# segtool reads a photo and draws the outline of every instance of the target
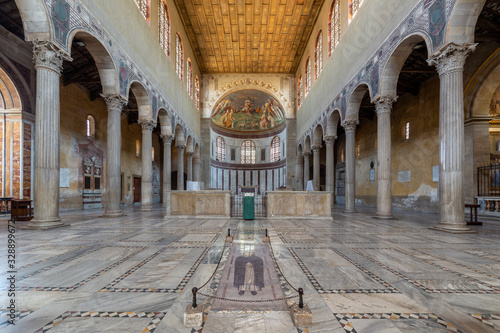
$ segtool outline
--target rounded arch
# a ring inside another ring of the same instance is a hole
[[[427,54],[431,55],[431,43],[426,35],[420,33],[416,33],[410,35],[401,41],[392,53],[387,61],[380,77],[380,81],[379,96],[396,97],[397,95],[397,84],[400,73],[407,59],[413,51],[416,45],[424,41],[427,49]]]
[[[186,142],[186,153],[194,153],[194,149],[193,140],[191,136],[192,135],[188,135]]]
[[[473,43],[476,24],[480,14],[487,0],[478,0],[474,1],[466,0],[456,0],[455,4],[453,8],[448,22],[446,36],[446,44],[453,42],[457,44],[468,43]]]
[[[310,135],[307,135],[304,142],[304,152],[302,153],[310,153],[311,151],[311,139]]]
[[[139,120],[153,120],[151,100],[147,91],[142,84],[138,81],[131,81],[128,91],[128,98],[130,98],[130,90],[132,91],[137,101],[139,116]]]
[[[109,52],[101,41],[91,33],[85,30],[77,29],[72,31],[68,40],[67,49],[71,51],[71,47],[72,43],[75,38],[84,43],[92,57],[98,70],[103,94],[115,95],[119,95],[119,81],[117,68]]]
[[[500,47],[490,57],[477,71],[467,86],[465,92],[466,114],[466,118],[475,117],[486,117],[490,116],[491,102],[497,90],[500,86]]]
[[[37,40],[44,41],[49,41],[51,38],[51,23],[50,25],[48,10],[43,0],[15,0],[15,2],[21,15],[25,37],[25,41],[33,41]]]
[[[181,125],[177,124],[175,127],[174,137],[176,146],[185,146],[186,144],[184,132],[184,130]]]
[[[297,147],[297,154],[299,157],[302,156],[303,152],[303,147],[302,143],[299,143]]]
[[[362,100],[368,90],[370,97],[372,97],[372,93],[368,84],[364,83],[360,83],[362,84],[358,85],[349,98],[347,105],[346,115],[346,119],[353,119],[357,120],[359,117],[359,110]]]
[[[313,147],[317,147],[318,148],[322,146],[323,137],[325,132],[322,125],[320,124],[319,124],[315,127],[313,135],[313,141],[312,143]]]
[[[340,110],[336,109],[330,114],[330,115],[327,120],[327,123],[326,136],[332,136],[337,137],[337,133],[338,125],[342,120],[341,114]]]
[[[0,69],[0,110],[7,110],[11,109],[22,110],[23,106],[22,105],[22,100],[18,90],[16,86],[9,75],[4,70],[1,66]]]
[[[194,149],[194,156],[198,158],[201,156],[200,153],[200,147],[198,143],[196,143]]]
[[[164,136],[171,136],[173,135],[172,126],[172,122],[170,117],[167,111],[163,108],[161,108],[158,113],[157,124],[159,121],[161,128],[161,135]]]

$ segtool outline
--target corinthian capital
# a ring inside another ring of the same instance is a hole
[[[326,136],[325,135],[324,140],[328,146],[329,145],[334,144],[337,138],[337,136]]]
[[[427,60],[428,64],[431,66],[436,66],[438,72],[440,76],[447,73],[455,71],[463,71],[463,69],[467,56],[475,50],[478,44],[466,43],[459,45],[452,43],[450,43],[444,50],[440,51],[436,54]]]
[[[181,144],[180,145],[176,145],[177,150],[184,150],[186,146]]]
[[[393,104],[397,101],[398,97],[393,97],[383,96],[378,99],[375,102],[376,111],[377,115],[385,113],[390,113],[393,107]]]
[[[164,144],[168,144],[171,145],[171,144],[173,141],[174,137],[171,135],[160,135],[161,139],[162,139]]]
[[[358,124],[359,124],[359,120],[355,119],[346,119],[342,124],[346,132],[353,132],[355,131]]]
[[[63,68],[63,61],[65,60],[72,61],[72,59],[65,53],[58,48],[52,43],[47,41],[41,41],[35,40],[33,43],[33,58],[35,65],[35,69],[44,68],[53,71],[60,75]]]
[[[123,109],[123,108],[127,103],[127,102],[124,98],[119,95],[109,94],[101,94],[101,98],[102,96],[105,101],[109,112],[110,111],[117,111],[121,113]]]
[[[155,122],[151,120],[140,120],[139,119],[138,124],[141,125],[143,131],[152,131],[156,126],[156,122]]]

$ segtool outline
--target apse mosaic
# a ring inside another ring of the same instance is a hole
[[[268,94],[258,90],[243,90],[231,94],[224,98],[217,104],[212,113],[211,120],[214,125],[222,128],[243,131],[259,131],[268,130],[279,126],[284,122],[285,115],[281,106],[277,100]]]

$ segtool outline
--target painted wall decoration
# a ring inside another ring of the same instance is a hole
[[[248,89],[250,90],[242,90],[231,94],[222,99],[214,108],[211,118],[212,124],[222,128],[241,131],[262,131],[272,129],[278,127],[284,122],[285,114],[282,107],[277,100],[268,94],[258,90]]]

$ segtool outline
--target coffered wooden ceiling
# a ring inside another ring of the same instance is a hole
[[[201,71],[205,73],[295,73],[324,0],[174,0],[183,22],[190,42],[194,49]]]

